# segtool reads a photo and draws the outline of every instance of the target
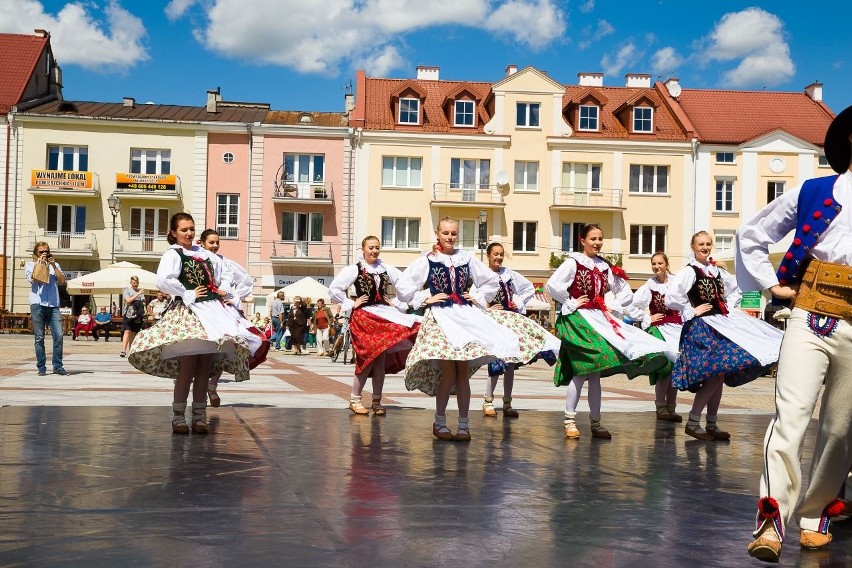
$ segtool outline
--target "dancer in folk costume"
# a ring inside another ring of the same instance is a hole
[[[505,417],[519,417],[518,411],[512,407],[512,395],[515,369],[523,364],[532,362],[541,357],[548,361],[551,365],[555,363],[561,344],[560,340],[525,315],[525,305],[534,295],[535,290],[531,282],[520,274],[504,266],[504,247],[499,243],[494,242],[488,245],[486,252],[489,268],[497,274],[499,287],[497,295],[488,303],[475,287],[471,291],[471,296],[478,305],[486,307],[486,313],[500,324],[509,328],[520,338],[522,354],[532,355],[531,359],[516,362],[501,360],[497,360],[488,364],[488,378],[482,409],[485,416],[497,416],[493,403],[493,393],[500,375],[504,373],[504,391],[502,412]]]
[[[424,287],[428,287],[428,295],[421,303],[428,308],[415,344],[408,358],[405,379],[407,390],[418,389],[436,398],[436,411],[432,434],[440,440],[467,441],[471,439],[469,425],[470,385],[468,380],[478,367],[496,359],[518,360],[521,356],[518,336],[511,330],[499,324],[482,310],[472,305],[467,288],[468,279],[479,289],[485,301],[492,301],[498,290],[497,275],[468,253],[455,248],[459,233],[458,220],[445,217],[439,221],[436,233],[438,242],[435,250],[416,259],[406,270],[397,285],[398,296],[402,301],[413,302]],[[445,412],[452,389],[455,388],[459,412],[459,425],[455,436],[447,426]]]
[[[248,362],[250,355],[260,347],[260,339],[245,329],[221,300],[232,292],[227,282],[222,282],[223,264],[219,257],[194,244],[195,228],[193,217],[187,213],[176,213],[171,218],[167,240],[171,246],[163,255],[158,266],[156,283],[157,288],[173,296],[173,304],[155,325],[140,332],[132,345],[128,359],[135,368],[148,374],[175,379],[172,426],[173,433],[185,434],[190,431],[184,416],[191,386],[193,392],[192,415],[192,430],[197,433],[207,433],[206,406],[209,376],[222,370],[235,374],[237,381],[249,379]]]
[[[231,291],[222,302],[232,313],[232,317],[239,318],[241,325],[247,329],[261,340],[261,345],[252,355],[249,360],[249,370],[253,369],[266,360],[266,356],[270,347],[270,343],[261,330],[245,318],[242,301],[253,293],[254,281],[243,267],[218,253],[220,246],[220,235],[214,229],[206,229],[201,234],[199,241],[202,247],[216,255],[222,263],[222,281],[228,284]],[[220,407],[221,399],[217,391],[218,383],[222,375],[221,370],[211,374],[208,386],[208,394],[210,405],[214,407]]]
[[[852,277],[852,165],[852,106],[838,114],[828,129],[824,145],[826,159],[837,175],[807,180],[803,185],[777,198],[741,227],[737,235],[737,278],[746,290],[769,290],[776,299],[793,302],[792,314],[788,320],[778,366],[775,393],[776,413],[767,430],[764,441],[764,467],[760,481],[755,540],[747,546],[750,555],[767,562],[779,562],[785,527],[794,516],[800,529],[799,544],[806,549],[820,549],[832,542],[828,519],[844,512],[844,503],[837,498],[852,465],[852,404],[852,292],[850,288]],[[805,435],[822,389],[817,433],[812,455],[808,487],[802,495],[801,459]],[[779,241],[792,231],[795,236],[776,273],[769,259],[768,246]]]
[[[762,320],[750,316],[737,308],[742,295],[733,276],[714,262],[711,257],[712,241],[708,232],[702,231],[692,236],[691,246],[694,257],[670,282],[665,302],[668,308],[680,311],[685,321],[681,335],[680,347],[681,353],[672,371],[672,385],[681,390],[689,390],[696,393],[685,429],[686,434],[702,441],[730,440],[730,434],[717,427],[717,415],[724,386],[736,387],[747,383],[767,373],[771,365],[777,361],[783,332]],[[700,426],[701,415],[706,407],[706,429]]]
[[[349,405],[349,409],[357,415],[368,415],[371,408],[375,415],[386,415],[386,409],[381,403],[383,387],[386,374],[395,374],[405,368],[406,359],[419,330],[421,317],[405,313],[408,305],[387,295],[388,286],[397,284],[402,274],[396,267],[383,263],[379,258],[381,247],[379,239],[373,235],[362,239],[362,256],[357,263],[343,268],[330,285],[329,292],[332,301],[341,305],[341,312],[351,312],[349,327],[356,364]],[[372,403],[369,410],[362,403],[362,392],[368,377],[372,377]],[[348,296],[347,290],[354,285],[356,298],[353,302]]]
[[[571,254],[547,281],[546,290],[562,307],[556,322],[557,334],[562,342],[554,377],[555,386],[568,385],[565,410],[564,431],[567,438],[575,439],[581,437],[575,419],[583,383],[588,382],[588,401],[590,409],[592,438],[611,439],[611,433],[601,425],[601,377],[625,372],[631,378],[640,374],[647,374],[667,365],[667,357],[673,360],[678,353],[664,342],[632,326],[625,325],[611,313],[604,300],[604,296],[609,290],[614,294],[616,305],[623,308],[632,304],[632,294],[625,272],[599,256],[604,237],[602,229],[598,225],[590,224],[582,228],[579,238],[584,251]]]
[[[630,318],[641,322],[642,328],[655,337],[666,342],[672,350],[678,351],[683,320],[679,311],[666,308],[665,299],[671,275],[668,257],[664,252],[657,252],[650,258],[653,276],[634,293],[633,303],[629,311]],[[655,386],[656,420],[675,422],[682,422],[682,417],[676,413],[677,397],[678,389],[671,384],[671,375],[673,366],[670,361],[667,365],[649,374],[650,383]]]

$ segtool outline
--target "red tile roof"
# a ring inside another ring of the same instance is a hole
[[[0,89],[0,114],[6,114],[19,102],[30,79],[41,54],[49,42],[49,37],[38,37],[34,35],[8,34],[0,34]]]
[[[816,146],[823,146],[826,131],[834,115],[823,103],[817,102],[802,92],[742,91],[683,89],[677,100],[695,127],[698,139],[704,143],[731,144],[741,144],[776,130],[781,130]]]
[[[491,91],[491,83],[463,81],[443,81],[400,79],[366,78],[364,90],[357,95],[365,101],[365,129],[422,132],[482,133],[484,126],[491,117],[486,107],[485,103]],[[421,109],[421,117],[422,125],[398,125],[394,113],[394,96],[407,88],[411,88],[425,94]],[[447,111],[444,106],[446,100],[462,90],[466,90],[476,97],[476,127],[453,127],[452,122],[452,110]]]

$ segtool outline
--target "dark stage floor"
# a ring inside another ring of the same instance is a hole
[[[604,423],[615,435],[609,443],[589,439],[586,415],[580,415],[581,441],[564,440],[560,413],[524,413],[519,420],[488,419],[473,412],[471,444],[432,441],[430,411],[391,409],[386,418],[354,417],[345,411],[230,407],[211,410],[213,435],[171,436],[168,406],[157,408],[53,407],[4,407],[0,416],[0,566],[198,566],[409,566],[724,567],[765,565],[748,557],[745,551],[753,521],[762,439],[768,416],[723,416],[719,423],[735,436],[731,443],[703,443],[686,438],[680,426],[655,422],[652,414],[604,414]],[[783,552],[781,566],[852,567],[852,521],[833,525],[835,541],[827,551],[803,552],[797,547],[798,532],[790,526],[791,542]]]

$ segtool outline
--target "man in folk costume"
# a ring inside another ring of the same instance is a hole
[[[838,175],[807,180],[800,188],[780,196],[742,226],[737,235],[737,277],[743,290],[768,289],[776,299],[794,303],[782,345],[776,384],[776,414],[768,428],[764,442],[765,462],[760,484],[755,540],[747,546],[750,555],[763,561],[778,562],[785,537],[784,528],[794,515],[800,530],[800,545],[807,549],[820,549],[830,544],[829,519],[844,506],[837,497],[852,464],[852,446],[849,441],[852,418],[852,278],[852,138],[852,106],[839,114],[828,129],[824,145],[826,159]],[[825,387],[819,414],[818,435],[813,453],[809,486],[801,497],[802,482],[800,458],[804,439],[823,382]],[[775,274],[769,261],[768,245],[777,242],[794,229],[794,240]]]

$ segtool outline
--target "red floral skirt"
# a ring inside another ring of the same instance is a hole
[[[353,348],[356,356],[356,362],[355,374],[360,374],[379,356],[385,353],[385,374],[396,374],[405,368],[406,359],[413,345],[420,327],[419,322],[410,328],[403,325],[388,321],[362,309],[354,309],[350,321],[350,330]]]

